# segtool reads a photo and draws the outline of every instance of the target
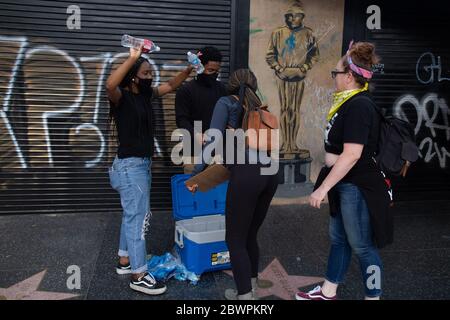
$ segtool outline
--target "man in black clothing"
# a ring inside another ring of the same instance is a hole
[[[188,82],[178,89],[175,102],[176,116],[176,123],[178,128],[185,129],[190,133],[191,143],[192,148],[191,155],[194,156],[193,150],[194,142],[202,144],[203,138],[203,134],[209,127],[215,105],[219,98],[227,95],[226,86],[217,80],[221,65],[222,56],[219,50],[214,47],[204,47],[201,51],[200,59],[205,69],[202,74],[197,75],[195,79]],[[202,121],[202,134],[194,135],[194,121]],[[193,163],[184,165],[184,173],[191,173],[193,169]]]

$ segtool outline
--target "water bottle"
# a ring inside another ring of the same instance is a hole
[[[187,53],[188,61],[196,70],[197,74],[202,74],[204,71],[204,67],[200,60],[198,55],[191,53],[193,52],[189,52]]]
[[[136,38],[126,34],[124,36],[123,34],[121,41],[121,45],[125,47],[139,49],[142,44],[144,45],[142,52],[145,53],[157,52],[161,50],[159,46],[155,45],[152,41],[145,39]]]

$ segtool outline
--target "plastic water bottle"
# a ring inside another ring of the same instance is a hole
[[[142,44],[144,45],[142,52],[145,53],[157,52],[161,50],[159,46],[156,45],[150,40],[138,38],[133,37],[129,35],[125,34],[124,36],[123,34],[121,41],[121,45],[125,47],[139,49]]]
[[[193,52],[189,52],[187,53],[188,61],[196,70],[197,74],[200,74],[204,72],[204,67],[200,60],[198,55],[191,53]]]

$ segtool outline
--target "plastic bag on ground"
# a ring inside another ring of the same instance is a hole
[[[174,255],[168,252],[163,255],[159,256],[151,256],[147,263],[148,271],[158,280],[162,281],[166,281],[173,277],[180,281],[184,281],[188,280],[192,284],[196,285],[200,278],[199,276],[192,272],[188,271],[182,262],[175,249],[174,251]]]

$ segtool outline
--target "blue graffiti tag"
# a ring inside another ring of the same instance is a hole
[[[283,48],[281,56],[284,57],[287,49],[289,54],[291,54],[295,48],[296,46],[296,40],[294,32],[292,32],[290,36],[286,39],[285,44],[286,45],[285,48]]]

